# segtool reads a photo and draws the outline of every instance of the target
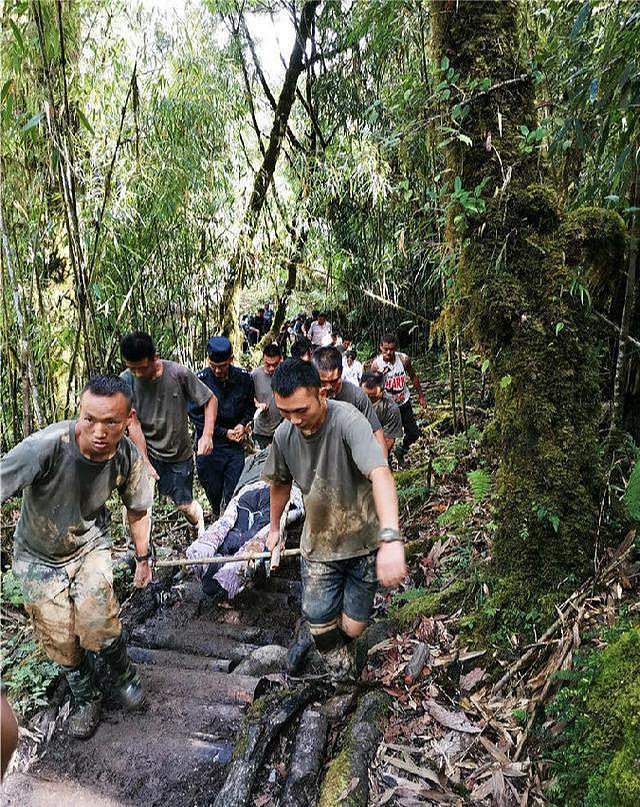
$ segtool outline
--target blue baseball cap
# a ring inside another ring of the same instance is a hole
[[[207,352],[210,360],[215,363],[224,362],[232,356],[232,347],[228,338],[224,336],[214,336],[209,339],[207,343]]]

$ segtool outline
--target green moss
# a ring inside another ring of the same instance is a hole
[[[460,177],[463,188],[474,188],[483,182],[484,214],[468,219],[461,234],[450,220],[446,237],[461,251],[456,278],[464,305],[464,327],[489,361],[497,407],[490,440],[500,459],[493,518],[497,526],[492,547],[492,578],[487,583],[495,599],[492,606],[509,614],[509,620],[522,625],[524,615],[550,611],[554,599],[590,573],[599,504],[600,462],[597,439],[600,410],[599,363],[586,286],[588,277],[611,277],[620,265],[625,243],[624,225],[617,213],[590,207],[566,215],[550,182],[539,182],[545,167],[539,153],[523,154],[519,127],[536,128],[535,90],[527,73],[525,5],[517,1],[461,3],[432,0],[430,21],[435,64],[445,56],[460,81],[489,79],[493,88],[471,103],[463,125],[472,147],[454,139],[445,149],[450,177]],[[487,131],[491,131],[500,157],[485,148]],[[505,182],[504,167],[508,164],[514,168]],[[502,131],[496,133],[496,118],[502,121]],[[514,84],[513,75],[527,76]]]
[[[550,711],[568,724],[562,746],[552,753],[554,781],[551,791],[553,803],[570,807],[636,807],[640,802],[640,627],[635,627],[625,632],[602,652],[593,652],[578,659],[567,686],[560,691]]]
[[[439,613],[448,612],[454,610],[458,603],[462,601],[469,588],[468,580],[458,580],[441,591],[424,593],[399,606],[392,606],[388,615],[404,627],[410,625],[418,618],[422,616],[429,616]]]
[[[354,770],[353,763],[354,755],[361,751],[361,741],[356,727],[359,723],[365,722],[374,726],[379,733],[388,710],[389,700],[388,696],[382,692],[376,691],[365,694],[359,701],[355,712],[344,734],[344,743],[340,751],[330,764],[323,780],[318,802],[318,807],[335,807],[339,804],[345,807],[359,807],[362,803],[362,786],[354,788],[349,792]],[[345,792],[344,798],[338,798]]]

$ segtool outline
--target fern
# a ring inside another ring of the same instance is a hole
[[[640,461],[637,461],[631,473],[624,496],[624,500],[627,512],[630,518],[634,521],[640,521]]]
[[[487,495],[490,489],[491,481],[490,475],[485,470],[480,469],[468,472],[467,476],[475,502],[478,503],[482,501]]]
[[[460,502],[451,505],[447,510],[443,512],[437,517],[436,522],[439,526],[459,526],[465,521],[470,514],[472,509],[471,503],[465,502]]]

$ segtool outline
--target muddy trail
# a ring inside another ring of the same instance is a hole
[[[102,722],[90,741],[69,740],[65,723],[68,701],[58,711],[51,739],[27,772],[8,775],[2,790],[2,803],[8,807],[43,807],[47,805],[205,805],[213,802],[224,781],[239,731],[249,705],[260,695],[283,686],[283,676],[264,674],[278,667],[278,660],[254,665],[256,649],[277,644],[284,648],[290,643],[299,614],[300,586],[297,578],[297,559],[291,559],[273,576],[249,587],[226,608],[202,601],[199,583],[192,578],[174,580],[159,594],[141,596],[123,609],[131,656],[136,662],[148,694],[148,705],[143,713],[127,714],[112,697],[105,697]],[[270,649],[282,663],[283,650]],[[246,674],[247,663],[257,674]]]

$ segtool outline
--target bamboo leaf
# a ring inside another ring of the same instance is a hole
[[[93,128],[80,108],[77,108],[77,113],[80,123],[88,130],[91,135],[96,135]]]

